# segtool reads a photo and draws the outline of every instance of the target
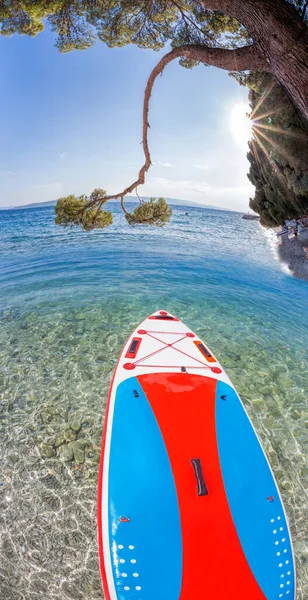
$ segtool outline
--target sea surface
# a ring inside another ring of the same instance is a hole
[[[0,493],[0,599],[5,600],[99,600],[103,598],[98,564],[96,534],[96,503],[98,464],[107,393],[113,369],[122,346],[128,335],[147,315],[158,309],[165,309],[175,314],[202,337],[221,361],[239,392],[265,448],[280,487],[290,523],[297,564],[298,600],[307,600],[308,566],[307,522],[308,454],[307,406],[308,394],[308,283],[293,278],[277,260],[274,239],[254,221],[244,221],[238,213],[185,207],[174,208],[171,222],[163,228],[129,227],[117,205],[113,205],[114,224],[105,231],[84,232],[55,226],[53,208],[0,211],[0,432],[1,438]]]

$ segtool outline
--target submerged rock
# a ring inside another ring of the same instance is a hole
[[[56,489],[61,487],[61,484],[57,477],[51,474],[49,474],[47,475],[41,479],[42,483],[48,488],[52,489]]]
[[[93,441],[94,445],[101,446],[102,436],[102,430],[100,429],[98,430],[96,430],[93,435]]]
[[[283,489],[287,491],[291,491],[292,487],[291,483],[288,481],[284,479],[285,480],[280,481],[280,485]]]
[[[84,449],[89,445],[87,440],[83,439],[79,439],[71,443],[71,448],[72,446],[73,450],[78,449],[86,450]]]
[[[85,460],[85,449],[88,444],[89,443],[85,440],[77,440],[69,444],[73,452],[75,461],[79,464],[83,464]]]
[[[75,320],[82,321],[80,320],[85,320],[86,318],[84,313],[77,313],[75,318],[77,319]]]
[[[56,448],[60,446],[64,443],[63,437],[61,435],[59,436],[55,439],[54,445]]]
[[[80,449],[81,448],[78,448],[74,449],[74,458],[77,464],[83,464],[85,460],[85,454],[84,450]]]
[[[59,447],[59,453],[61,458],[64,462],[68,462],[73,460],[74,456],[73,450],[70,443],[68,444],[66,444]]]
[[[100,456],[99,452],[94,451],[90,451],[89,453],[88,451],[87,459],[90,464],[90,465],[94,465],[98,464],[100,460]]]
[[[15,464],[16,463],[19,461],[19,456],[17,452],[11,451],[10,451],[8,455],[8,457],[11,463]]]
[[[52,445],[48,444],[41,444],[39,448],[40,453],[43,458],[47,457],[48,458],[52,457],[56,455],[56,451],[54,449]]]
[[[77,442],[72,442],[72,446],[77,448],[81,448],[83,451],[89,444],[88,440],[86,440],[82,438],[83,439],[77,440],[75,441]]]
[[[81,420],[75,420],[71,422],[70,421],[70,426],[71,430],[77,433],[80,431],[82,424]]]
[[[277,375],[281,373],[284,374],[286,373],[286,369],[285,367],[281,365],[277,365],[275,368],[275,374],[277,374]]]
[[[52,416],[49,412],[45,411],[41,413],[41,418],[43,422],[44,423],[46,424],[52,422]]]
[[[69,428],[69,429],[64,430],[60,435],[62,438],[64,442],[71,442],[75,440],[76,440],[77,435],[76,432]]]

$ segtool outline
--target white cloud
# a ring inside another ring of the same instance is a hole
[[[160,161],[156,161],[151,164],[164,167],[174,167],[177,165],[167,162],[169,161],[163,161],[165,162]]]
[[[149,182],[164,187],[164,189],[177,189],[179,190],[184,188],[187,189],[191,189],[195,185],[193,181],[189,180],[172,180],[167,178],[161,177],[154,177],[149,179]]]
[[[197,169],[206,170],[210,169],[209,168],[209,166],[205,164],[193,164],[193,167]]]
[[[60,154],[60,159],[63,160],[66,158],[67,154],[66,152]]]

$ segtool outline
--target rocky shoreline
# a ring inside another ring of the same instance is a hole
[[[281,261],[287,265],[293,275],[298,278],[308,281],[308,229],[301,231],[300,235],[292,239],[288,239],[287,234],[280,236],[278,247],[278,254]]]

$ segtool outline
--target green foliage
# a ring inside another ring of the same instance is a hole
[[[104,190],[99,189],[95,189],[89,197],[83,195],[78,198],[72,194],[66,197],[63,197],[58,200],[55,208],[56,216],[55,222],[60,225],[69,226],[81,226],[86,230],[91,230],[95,228],[104,228],[112,224],[112,216],[111,212],[102,210],[102,206],[106,201],[104,198],[106,194]],[[97,203],[89,207],[89,202],[95,202]]]
[[[34,0],[7,0],[0,5],[0,30],[3,35],[24,34],[33,36],[42,31],[45,23],[57,34],[56,45],[62,53],[75,49],[82,49],[90,47],[98,37],[110,47],[121,46],[132,43],[141,48],[161,49],[166,43],[177,46],[187,43],[194,43],[230,47],[243,44],[249,38],[244,28],[233,18],[216,11],[208,11],[200,4],[194,0],[157,0],[153,2],[146,0]]]
[[[98,37],[110,47],[121,46],[131,43],[143,48],[161,49],[166,43],[177,46],[189,43],[206,44],[211,46],[236,47],[244,45],[250,40],[249,35],[242,25],[235,19],[221,12],[206,10],[201,3],[191,0],[45,0],[6,0],[0,3],[0,33],[9,36],[16,33],[34,36],[43,30],[45,22],[57,35],[56,45],[61,52],[67,52],[76,49],[80,50],[90,47]],[[308,20],[308,10],[306,0],[289,0],[303,19]]]
[[[138,207],[134,209],[133,213],[126,213],[125,216],[129,224],[132,225],[138,224],[155,225],[160,227],[166,224],[170,219],[172,211],[165,200],[166,199],[160,198],[157,200],[154,198],[150,198],[150,200],[146,202],[142,202]]]
[[[295,107],[285,91],[272,76],[258,73],[247,74],[245,81],[250,88],[249,98],[254,122],[254,134],[255,140],[249,144],[250,150],[247,156],[250,162],[249,179],[256,188],[255,196],[250,201],[250,207],[260,215],[262,224],[269,226],[280,224],[286,219],[299,216],[308,211],[308,124]]]
[[[100,189],[95,189],[89,197],[83,195],[78,198],[72,194],[66,197],[63,197],[58,200],[55,208],[56,216],[55,222],[60,225],[69,226],[81,226],[87,230],[91,230],[95,228],[104,228],[112,224],[112,216],[111,212],[102,210],[102,205],[106,203],[106,194],[104,190]],[[169,221],[172,213],[171,209],[163,198],[156,199],[152,198],[147,202],[143,202],[130,214],[124,209],[126,219],[130,225],[142,224],[151,225],[162,226]]]

